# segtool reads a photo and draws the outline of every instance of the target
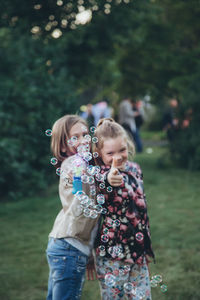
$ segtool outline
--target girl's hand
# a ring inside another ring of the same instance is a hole
[[[73,172],[71,171],[67,174],[66,174],[65,178],[64,178],[67,185],[71,185],[73,182]]]
[[[113,157],[111,168],[109,173],[108,174],[107,178],[110,185],[116,187],[120,186],[123,182],[123,177],[124,176],[120,175],[119,171],[116,166],[116,161]]]

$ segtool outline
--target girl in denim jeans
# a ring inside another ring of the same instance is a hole
[[[80,202],[73,190],[72,176],[70,172],[73,168],[74,163],[77,158],[77,151],[78,147],[85,145],[85,136],[88,136],[88,130],[85,121],[77,115],[66,115],[56,121],[52,128],[51,147],[53,153],[55,157],[54,159],[57,163],[58,170],[60,174],[59,189],[59,194],[62,205],[62,209],[57,216],[52,229],[49,235],[49,240],[47,250],[47,258],[49,266],[49,275],[47,300],[69,300],[79,299],[81,294],[87,262],[91,252],[92,246],[96,231],[97,216],[90,218],[85,216],[80,206]],[[87,186],[83,184],[83,190],[86,192],[85,197],[90,195],[90,191],[87,191]]]

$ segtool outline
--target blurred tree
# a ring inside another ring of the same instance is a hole
[[[75,112],[79,107],[76,101],[75,87],[72,78],[67,74],[67,70],[62,68],[61,63],[58,57],[56,66],[51,60],[51,52],[55,50],[59,58],[59,49],[58,45],[45,46],[40,40],[35,40],[25,34],[15,38],[15,32],[5,28],[0,30],[0,41],[1,45],[0,54],[0,62],[1,66],[0,79],[0,112],[1,118],[0,137],[0,150],[2,157],[2,162],[0,184],[1,197],[8,196],[12,198],[19,197],[24,194],[28,195],[39,188],[44,188],[48,181],[52,179],[49,165],[50,159],[49,139],[45,136],[45,129],[51,128],[52,124],[56,119],[64,114]]]
[[[44,131],[59,117],[63,114],[76,112],[81,104],[101,100],[104,95],[111,99],[113,106],[117,107],[116,102],[126,95],[136,97],[148,94],[155,103],[162,108],[164,100],[175,95],[180,101],[179,129],[177,133],[176,142],[171,147],[171,152],[176,161],[185,166],[200,168],[200,140],[198,132],[200,117],[199,97],[200,91],[199,81],[200,77],[199,57],[200,53],[199,30],[200,9],[199,0],[184,1],[160,0],[137,0],[133,1],[125,0],[84,0],[67,1],[63,0],[51,1],[38,0],[24,1],[8,0],[0,3],[0,61],[1,65],[0,74],[0,104],[1,124],[0,133],[1,137],[0,148],[3,160],[0,184],[2,197],[7,195],[15,197],[33,191],[38,187],[43,187],[51,178],[47,162],[49,153],[49,140],[44,135]]]

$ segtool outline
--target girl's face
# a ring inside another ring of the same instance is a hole
[[[116,163],[116,167],[119,169],[123,169],[124,166],[127,161],[128,157],[128,149],[127,142],[125,138],[120,136],[116,138],[111,138],[104,141],[102,149],[100,151],[100,155],[102,160],[105,165],[107,165],[111,166],[112,164],[113,158],[115,158]]]
[[[70,138],[75,137],[76,139],[76,143],[72,146],[68,146],[70,152],[73,154],[77,153],[77,148],[82,144],[86,144],[86,140],[84,138],[88,133],[88,129],[83,123],[79,122],[72,126],[72,127],[69,132],[69,139],[72,139]]]

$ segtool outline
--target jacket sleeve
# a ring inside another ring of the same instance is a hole
[[[133,117],[134,118],[135,117],[135,113],[132,108],[130,104],[129,106],[129,103],[124,104],[124,108],[123,106],[124,111],[124,115],[127,117]]]
[[[63,209],[65,210],[68,208],[69,204],[68,205],[69,199],[73,197],[72,191],[73,187],[72,181],[70,177],[70,169],[67,161],[66,160],[62,163],[61,167],[61,171],[59,185],[59,192],[60,198],[62,205]]]

